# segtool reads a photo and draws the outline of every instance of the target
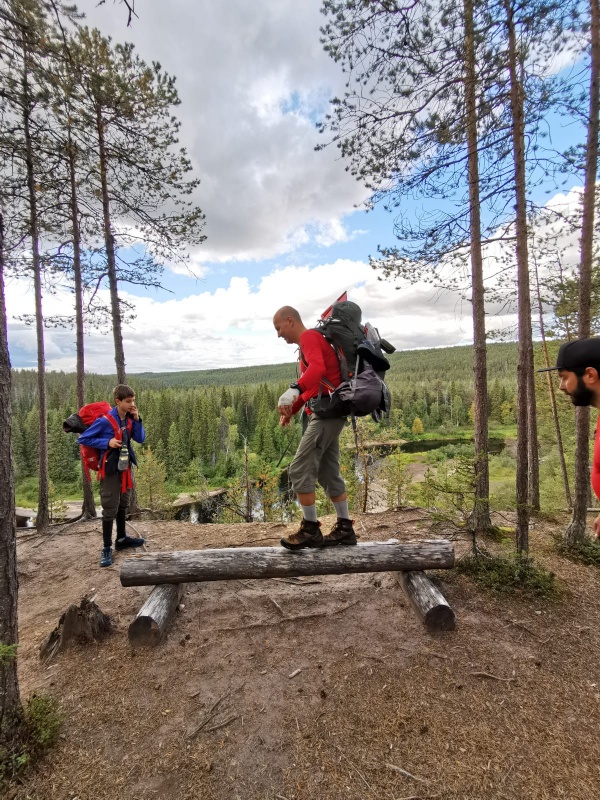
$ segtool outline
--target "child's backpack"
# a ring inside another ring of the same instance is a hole
[[[309,401],[309,407],[320,416],[326,418],[348,416],[356,417],[371,414],[376,421],[380,421],[384,414],[389,414],[391,400],[389,391],[383,379],[391,365],[383,352],[392,353],[396,348],[380,337],[378,331],[370,323],[362,324],[362,313],[358,304],[345,300],[345,294],[327,310],[316,327],[332,346],[338,358],[342,382],[336,389],[327,381],[321,381],[328,391],[326,395],[320,390],[318,397]]]
[[[63,431],[70,433],[81,433],[88,429],[95,420],[103,416],[108,420],[113,429],[114,437],[120,440],[122,436],[121,429],[117,421],[110,413],[111,407],[109,403],[102,401],[84,405],[78,412],[71,415],[63,422]],[[87,479],[91,481],[90,470],[98,473],[98,478],[103,477],[108,451],[103,452],[92,446],[81,444],[80,453]],[[128,416],[127,421],[127,430],[131,435],[132,421]]]

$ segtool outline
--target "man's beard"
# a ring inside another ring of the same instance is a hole
[[[577,376],[577,387],[570,395],[573,405],[583,407],[593,405],[594,396],[593,392],[587,388],[581,376]]]

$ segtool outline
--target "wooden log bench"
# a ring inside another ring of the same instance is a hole
[[[415,542],[393,543],[368,542],[354,546],[317,549],[308,548],[293,552],[280,547],[232,548],[165,552],[128,558],[121,564],[120,579],[124,587],[148,585],[156,587],[130,627],[130,641],[137,646],[141,644],[154,645],[162,636],[180,596],[166,590],[169,585],[179,586],[189,582],[310,576],[330,574],[363,573],[390,571],[398,573],[400,584],[429,630],[452,630],[454,626],[454,613],[441,593],[424,573],[425,569],[448,569],[454,566],[454,545],[446,540],[426,540]],[[156,617],[160,608],[160,620]]]

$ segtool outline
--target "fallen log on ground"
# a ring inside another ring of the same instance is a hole
[[[398,580],[408,598],[419,616],[430,631],[450,631],[455,629],[455,615],[442,593],[422,571],[402,571],[397,574]]]
[[[145,646],[149,647],[156,646],[161,640],[167,629],[185,588],[185,584],[163,584],[154,587],[152,591],[135,618],[131,623],[128,630],[129,643],[134,647]]]
[[[122,563],[120,577],[122,586],[152,585],[239,579],[255,579],[333,574],[436,569],[450,568],[454,566],[454,545],[446,540],[428,540],[408,543],[365,543],[357,545],[318,549],[309,548],[294,552],[277,547],[237,548],[167,552],[128,558]]]

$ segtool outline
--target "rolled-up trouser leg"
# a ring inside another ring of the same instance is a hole
[[[295,456],[288,469],[288,473],[293,489],[296,494],[310,493],[315,491],[317,481],[324,487],[327,494],[336,497],[345,492],[345,484],[341,475],[339,465],[339,436],[345,424],[345,418],[331,419],[322,419],[313,414],[301,439]]]

